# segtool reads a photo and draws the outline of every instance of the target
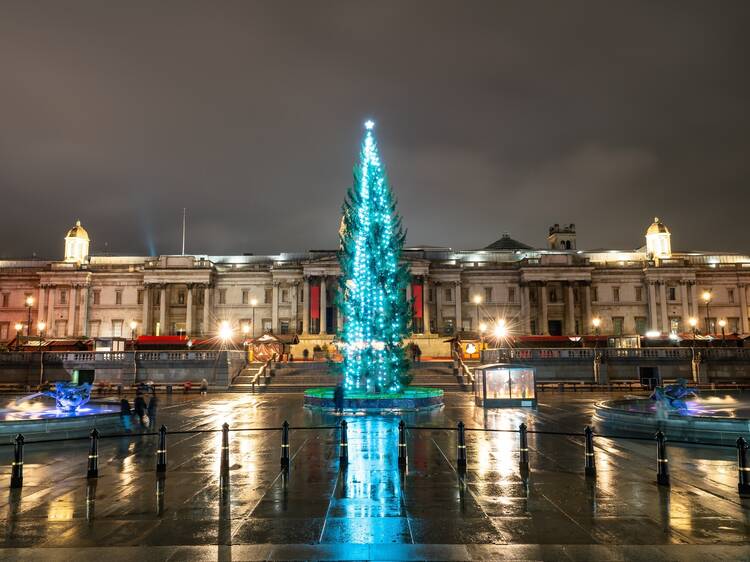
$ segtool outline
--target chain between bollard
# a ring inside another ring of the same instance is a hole
[[[95,428],[90,431],[90,447],[88,456],[87,471],[87,479],[94,479],[98,478],[98,446],[99,434],[98,430]]]
[[[670,477],[669,472],[666,439],[662,431],[657,431],[655,437],[657,444],[657,484],[664,486],[670,486]]]
[[[595,457],[593,441],[593,431],[590,426],[587,425],[584,430],[585,446],[585,463],[584,461],[585,476],[590,477],[596,477],[596,472]]]
[[[521,423],[519,426],[519,469],[523,472],[529,472],[529,453],[528,444],[527,427],[525,423]]]
[[[398,463],[399,469],[403,470],[406,469],[407,463],[407,453],[406,436],[405,434],[406,430],[406,426],[405,421],[401,420],[398,426]]]
[[[339,456],[340,468],[345,468],[348,464],[348,445],[347,422],[344,420],[342,420],[340,426],[340,435],[339,452]]]
[[[290,466],[289,446],[289,423],[285,420],[282,425],[282,437],[281,450],[280,465],[283,470],[288,470]]]
[[[167,454],[166,441],[167,429],[165,425],[162,425],[159,430],[159,437],[157,451],[157,456],[156,473],[162,474],[166,472],[167,468]]]
[[[14,459],[12,463],[12,468],[10,486],[12,488],[21,488],[23,485],[23,458],[24,438],[22,434],[17,434],[14,444]]]
[[[750,497],[750,468],[747,464],[747,458],[748,442],[741,436],[736,440],[737,452],[738,476],[738,491],[741,498],[746,498]]]
[[[457,425],[457,467],[459,471],[465,471],[467,466],[467,455],[465,439],[465,427],[463,422],[459,421]]]

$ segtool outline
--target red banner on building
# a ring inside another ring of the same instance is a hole
[[[413,283],[412,286],[413,308],[414,316],[416,318],[423,318],[423,285],[420,283]]]
[[[310,319],[320,319],[320,285],[312,285],[310,288]]]

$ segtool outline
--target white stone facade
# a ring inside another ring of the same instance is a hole
[[[507,318],[513,334],[592,334],[592,318],[600,318],[599,334],[617,334],[690,332],[689,318],[695,318],[699,332],[721,333],[720,319],[726,333],[750,334],[747,287],[750,283],[750,257],[744,255],[695,253],[632,251],[576,251],[575,228],[570,225],[550,233],[552,249],[534,250],[505,236],[485,250],[467,251],[427,248],[406,249],[403,258],[409,262],[413,278],[407,296],[411,298],[414,284],[421,286],[424,316],[415,320],[415,333],[426,338],[461,330],[475,331],[482,322],[490,324],[499,318]],[[331,340],[342,320],[334,305],[339,271],[334,251],[262,256],[210,256],[204,255],[143,257],[88,256],[79,260],[45,261],[0,261],[0,341],[12,340],[19,322],[25,335],[28,318],[27,296],[33,297],[30,334],[37,335],[40,320],[47,336],[117,336],[183,334],[194,336],[216,336],[218,323],[228,319],[239,335],[246,326],[247,335],[258,336],[265,332],[296,333],[309,344]],[[559,250],[561,237],[572,249]],[[701,295],[710,290],[708,309]]]

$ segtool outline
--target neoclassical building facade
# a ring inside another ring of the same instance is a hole
[[[454,250],[446,248],[409,248],[403,254],[414,276],[405,296],[414,300],[413,315],[414,337],[442,341],[444,335],[461,331],[474,331],[501,318],[507,321],[512,333],[548,335],[605,334],[686,333],[694,328],[702,333],[750,333],[747,292],[750,281],[750,256],[726,253],[672,252],[669,229],[657,218],[645,233],[645,246],[636,250],[578,250],[574,225],[553,225],[548,232],[548,248],[536,249],[505,236],[481,250]],[[316,251],[263,256],[164,255],[160,256],[89,256],[89,235],[79,221],[66,235],[63,260],[0,260],[0,341],[12,340],[17,332],[62,337],[93,337],[182,334],[193,336],[215,336],[220,322],[228,321],[239,335],[258,336],[265,332],[298,334],[303,343],[331,340],[342,320],[335,304],[339,272],[335,252]]]

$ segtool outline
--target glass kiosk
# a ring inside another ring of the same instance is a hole
[[[515,364],[499,363],[479,366],[474,370],[475,380],[474,392],[476,405],[489,408],[498,407],[536,407],[535,376],[533,367]]]

